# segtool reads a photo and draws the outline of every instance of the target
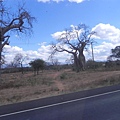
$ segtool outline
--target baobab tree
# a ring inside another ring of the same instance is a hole
[[[72,55],[73,56],[74,64],[76,71],[85,70],[85,57],[84,53],[83,53],[87,45],[90,45],[91,42],[93,42],[92,36],[96,33],[95,32],[90,30],[89,27],[88,27],[84,24],[80,24],[80,25],[72,27],[71,28],[66,30],[62,32],[61,33],[58,37],[57,40],[57,42],[52,44],[52,46],[53,50],[51,55],[53,55],[58,52],[66,52]]]
[[[18,6],[18,10],[16,11],[14,12],[16,13],[11,12],[9,8],[6,7],[4,3],[5,3],[4,1],[0,1],[0,62],[2,58],[2,52],[5,45],[9,45],[9,40],[10,36],[9,32],[16,32],[17,34],[21,33],[24,34],[31,33],[32,31],[33,26],[32,24],[35,19],[35,17],[32,17],[30,13],[24,8],[24,4],[20,6]],[[0,65],[0,70],[1,68],[1,63]]]

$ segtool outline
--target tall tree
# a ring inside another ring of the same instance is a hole
[[[6,7],[4,3],[5,3],[4,1],[0,1],[0,62],[2,58],[1,55],[2,57],[2,52],[5,45],[9,45],[9,41],[10,35],[8,34],[10,31],[13,32],[17,32],[17,34],[21,33],[26,34],[29,32],[30,33],[32,32],[32,28],[33,26],[32,24],[34,19],[35,21],[35,18],[31,16],[31,14],[24,8],[24,4],[20,6],[18,6],[18,10],[14,13],[11,11],[10,10],[10,9]],[[1,63],[0,65],[0,70],[1,68]]]
[[[57,42],[52,45],[53,50],[52,55],[53,55],[57,52],[66,52],[72,55],[74,59],[74,65],[77,71],[81,70],[85,70],[85,57],[83,51],[84,51],[86,46],[89,45],[90,45],[91,42],[93,42],[92,35],[96,34],[95,33],[95,32],[90,30],[89,27],[88,27],[84,24],[80,24],[80,25],[72,27],[69,29],[68,29],[61,33],[62,34],[58,37]]]

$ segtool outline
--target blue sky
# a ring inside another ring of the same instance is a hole
[[[6,2],[8,6],[9,4],[14,11],[18,2],[18,1],[22,2],[25,1],[26,3],[25,7],[30,11],[32,15],[36,17],[37,21],[33,23],[33,35],[30,37],[25,37],[17,36],[16,34],[12,34],[10,40],[10,46],[6,46],[6,50],[10,54],[6,54],[6,57],[13,58],[15,54],[20,52],[24,54],[28,54],[30,58],[30,60],[37,58],[41,58],[47,61],[47,57],[49,56],[49,52],[48,49],[50,45],[49,44],[53,41],[55,41],[54,36],[53,38],[52,34],[56,35],[55,33],[64,31],[66,27],[67,28],[68,28],[72,25],[76,26],[77,25],[81,23],[84,23],[92,29],[96,31],[99,34],[95,37],[95,41],[97,42],[94,46],[95,60],[106,60],[107,56],[110,54],[110,50],[120,43],[120,5],[120,0],[54,0],[3,0],[6,1]],[[66,57],[66,53],[60,53],[60,54],[56,56],[61,62],[65,61]],[[91,58],[90,53],[85,53],[86,57],[86,59],[90,59]]]

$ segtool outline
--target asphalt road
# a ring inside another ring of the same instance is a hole
[[[119,120],[120,118],[120,87],[118,84],[117,86],[107,87],[102,88],[98,89],[89,90],[81,92],[79,92],[71,94],[63,95],[55,97],[45,98],[46,99],[37,100],[26,102],[11,105],[1,106],[0,109],[0,120]]]

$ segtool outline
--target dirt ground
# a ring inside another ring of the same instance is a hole
[[[35,75],[31,72],[26,72],[25,74],[17,73],[12,73],[2,74],[1,78],[0,79],[0,105],[10,104],[13,103],[25,101],[42,98],[45,97],[53,96],[61,94],[65,94],[68,93],[73,92],[100,87],[109,85],[118,84],[120,83],[120,71],[85,71],[78,73],[72,71],[68,69],[66,70],[57,71],[47,70],[38,74],[40,75],[33,76]]]

